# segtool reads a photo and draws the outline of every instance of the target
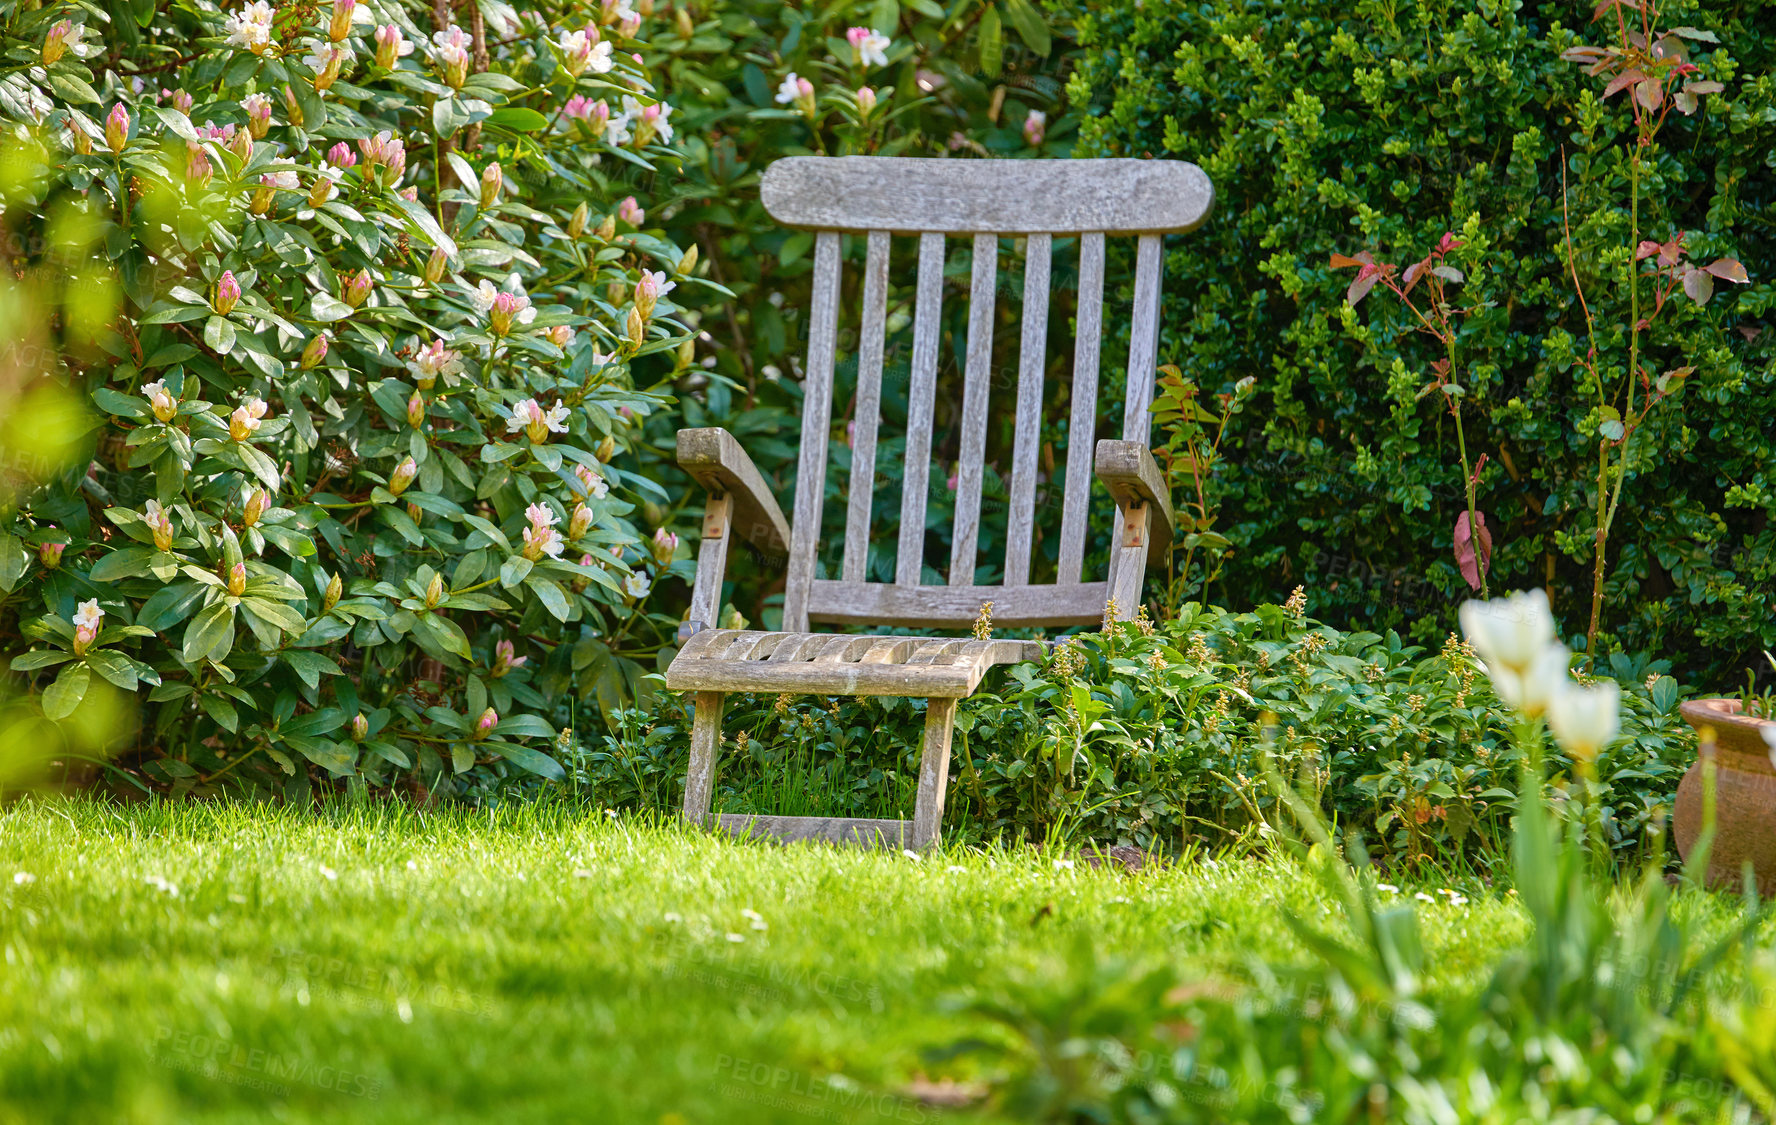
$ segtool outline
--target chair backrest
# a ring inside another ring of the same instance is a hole
[[[798,157],[777,161],[763,174],[761,200],[777,222],[817,231],[800,449],[782,628],[805,632],[810,622],[965,628],[988,600],[1000,625],[1071,625],[1100,620],[1109,584],[1083,580],[1097,397],[1106,235],[1137,236],[1136,276],[1122,437],[1147,443],[1157,355],[1164,233],[1190,231],[1206,220],[1214,197],[1208,177],[1192,163],[1125,159],[977,160],[855,156],[834,158]],[[918,260],[900,532],[893,583],[866,581],[884,362],[890,240],[893,235],[918,236]],[[946,238],[972,236],[973,253],[951,562],[948,586],[921,586]],[[1030,584],[1053,238],[1079,235],[1078,304],[1057,579],[1054,584]],[[1008,485],[1007,546],[1001,586],[975,585],[1000,237],[1023,237],[1026,246],[1014,441]],[[840,238],[846,233],[866,236],[855,416],[841,575],[834,579],[815,578],[829,449],[841,266]]]

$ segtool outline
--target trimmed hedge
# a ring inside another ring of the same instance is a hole
[[[1477,500],[1495,539],[1493,589],[1547,585],[1568,633],[1583,635],[1589,612],[1600,414],[1574,360],[1586,327],[1563,261],[1563,180],[1580,275],[1598,325],[1603,368],[1617,387],[1626,368],[1629,108],[1560,53],[1610,39],[1586,4],[1286,2],[1266,5],[1064,3],[1053,8],[1074,21],[1083,52],[1068,88],[1074,106],[1090,106],[1076,155],[1177,157],[1198,162],[1217,184],[1217,214],[1200,232],[1170,242],[1162,362],[1175,362],[1208,393],[1256,375],[1259,398],[1233,425],[1215,488],[1233,553],[1208,595],[1221,604],[1256,605],[1305,583],[1316,615],[1350,628],[1401,627],[1423,642],[1443,634],[1468,591],[1451,547],[1464,481],[1449,412],[1421,394],[1439,350],[1382,289],[1353,311],[1344,300],[1351,273],[1330,268],[1330,254],[1372,251],[1380,261],[1415,262],[1448,230],[1466,242],[1450,258],[1467,277],[1459,299],[1485,302],[1457,338],[1469,455],[1485,454]],[[1684,679],[1734,678],[1759,648],[1776,645],[1776,479],[1776,374],[1767,319],[1775,302],[1776,4],[1750,0],[1728,5],[1676,4],[1662,19],[1717,35],[1690,45],[1703,77],[1726,84],[1691,117],[1672,114],[1654,149],[1642,203],[1642,237],[1662,241],[1682,230],[1692,258],[1736,257],[1750,270],[1750,285],[1720,287],[1709,304],[1667,310],[1645,359],[1653,372],[1693,363],[1696,372],[1640,429],[1609,551],[1602,648],[1669,655]]]

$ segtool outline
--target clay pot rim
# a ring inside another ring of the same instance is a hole
[[[1711,697],[1685,701],[1679,707],[1680,714],[1692,727],[1713,726],[1722,729],[1723,733],[1730,730],[1747,740],[1748,750],[1731,745],[1733,739],[1723,738],[1717,740],[1717,752],[1731,754],[1741,757],[1765,758],[1765,743],[1761,735],[1764,728],[1776,726],[1776,720],[1753,717],[1743,714],[1741,700],[1733,697]]]

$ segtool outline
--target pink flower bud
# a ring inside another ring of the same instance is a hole
[[[120,103],[116,103],[107,117],[105,129],[106,143],[113,153],[121,153],[127,145],[131,120],[126,108]]]
[[[39,560],[45,569],[54,569],[60,566],[66,544],[62,542],[43,542],[38,545]]]
[[[487,165],[482,174],[480,186],[480,205],[482,209],[490,208],[497,200],[503,183],[503,174],[499,162],[494,162]]]
[[[241,289],[231,270],[224,271],[215,288],[212,300],[212,309],[218,316],[226,316],[237,304],[241,295]]]
[[[286,117],[291,125],[300,127],[304,124],[305,118],[300,104],[289,85],[283,88],[283,97],[286,109]]]
[[[248,130],[253,138],[258,139],[265,137],[270,127],[272,116],[272,104],[270,99],[262,94],[254,93],[243,99],[242,106],[246,113]]]
[[[583,503],[577,503],[569,521],[569,539],[577,540],[584,536],[590,528],[593,522],[593,512]]]
[[[423,426],[426,418],[427,405],[423,396],[419,391],[415,391],[410,397],[406,405],[407,419],[413,428],[418,429]]]
[[[199,187],[207,185],[213,176],[213,167],[207,153],[201,145],[188,142],[188,162],[186,170],[186,178],[193,184]]]
[[[391,23],[378,28],[374,35],[376,46],[374,57],[375,64],[382,69],[393,69],[401,56],[411,53],[414,48],[406,41],[400,27]]]
[[[231,131],[226,136],[225,147],[239,158],[243,164],[251,160],[253,149],[253,142],[250,132],[244,129],[238,131]],[[233,130],[233,126],[229,125],[228,129]]]
[[[497,713],[491,706],[484,710],[475,722],[474,738],[478,740],[488,737],[500,721]]]
[[[645,220],[645,212],[639,205],[634,195],[625,198],[619,205],[617,212],[617,218],[630,225],[639,228]]]
[[[328,353],[329,346],[327,336],[323,333],[316,333],[305,346],[301,355],[300,366],[303,370],[312,369],[324,361]]]
[[[349,169],[357,164],[358,157],[343,140],[335,143],[327,152],[326,161],[335,167],[342,169]]]
[[[656,562],[662,566],[669,565],[676,551],[679,541],[677,536],[664,528],[658,528],[654,534],[651,548],[651,552]]]
[[[83,656],[89,649],[97,634],[97,628],[86,624],[80,624],[75,627],[72,645],[72,650],[76,656]]]
[[[254,527],[270,504],[270,495],[262,488],[257,488],[250,495],[244,506],[242,521],[243,527]]]
[[[362,742],[369,734],[369,724],[367,719],[361,712],[355,714],[350,724],[350,735],[354,742]]]
[[[329,39],[336,43],[345,40],[350,33],[356,0],[334,0],[328,31]]]
[[[1022,126],[1022,130],[1027,143],[1033,147],[1040,147],[1045,140],[1047,116],[1044,112],[1032,109],[1028,114]]]
[[[373,280],[367,269],[361,269],[358,273],[352,276],[345,282],[342,293],[342,298],[345,304],[354,309],[362,306],[369,297],[373,287]]]
[[[408,456],[399,463],[391,475],[387,488],[390,493],[396,496],[400,495],[411,485],[417,474],[417,465],[412,457]]]
[[[45,67],[54,64],[66,53],[69,36],[73,33],[73,25],[71,21],[64,19],[53,25],[46,35],[42,48],[41,58]]]
[[[227,585],[227,591],[230,595],[238,597],[244,593],[247,581],[247,572],[244,562],[235,562],[228,572]]]
[[[179,112],[188,116],[194,104],[194,98],[190,93],[181,88],[173,91],[171,97],[173,107]]]
[[[249,211],[255,215],[264,215],[269,211],[275,199],[275,177],[268,175],[261,175],[260,182],[249,204]]]
[[[855,95],[860,117],[867,119],[877,104],[877,97],[873,89],[868,87],[860,87]]]

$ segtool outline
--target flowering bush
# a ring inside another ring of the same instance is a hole
[[[633,698],[642,665],[675,625],[642,604],[682,550],[635,517],[656,488],[628,467],[641,422],[670,399],[652,384],[690,363],[690,339],[674,299],[697,260],[648,226],[647,208],[611,171],[676,167],[673,110],[639,52],[653,4],[617,0],[515,11],[496,0],[462,12],[390,0],[234,7],[187,0],[166,8],[70,4],[12,11],[3,36],[12,67],[0,84],[4,219],[14,270],[0,299],[8,343],[0,415],[38,420],[0,434],[11,463],[0,488],[0,629],[50,720],[123,692],[149,707],[132,776],[184,789],[235,782],[305,793],[312,773],[437,790],[476,766],[561,776],[548,750],[559,702],[578,689]]]

